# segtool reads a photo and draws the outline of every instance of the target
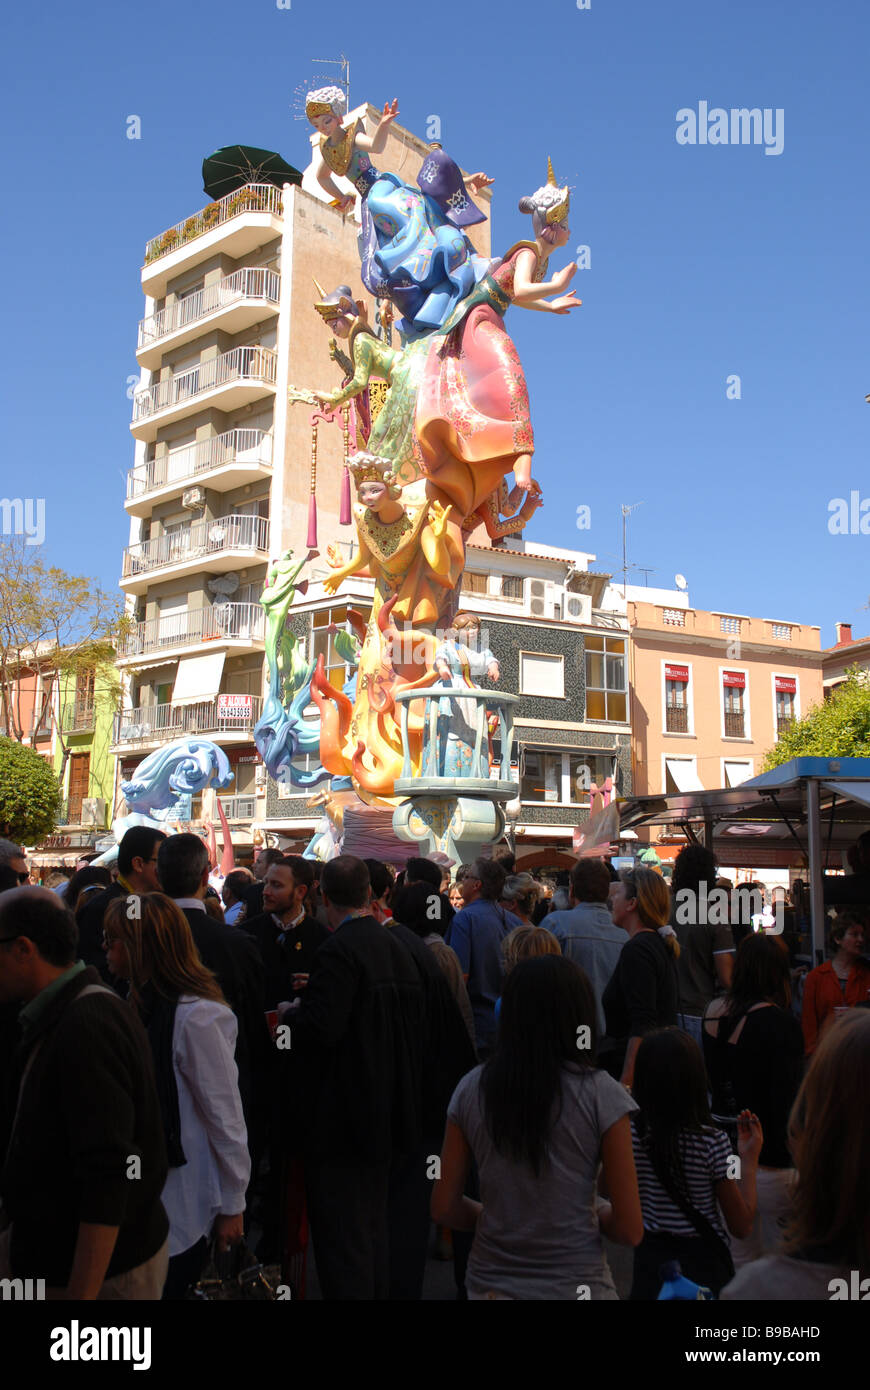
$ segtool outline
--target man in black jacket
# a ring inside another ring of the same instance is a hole
[[[264,882],[263,913],[239,925],[256,940],[263,960],[265,975],[265,1008],[274,1011],[282,1001],[291,1001],[307,982],[318,948],[329,936],[328,930],[307,913],[307,896],[314,882],[314,873],[310,862],[299,856],[284,856],[270,864]]]
[[[417,1151],[422,1137],[423,1056],[426,1039],[425,993],[421,972],[405,945],[369,914],[370,878],[364,862],[351,856],[341,856],[324,865],[320,884],[332,934],[320,948],[305,991],[283,1020],[290,1034],[278,1037],[296,1085],[302,1089],[303,1134],[308,1208],[319,1278],[325,1299],[368,1300],[388,1298],[388,1190],[393,1154]]]
[[[91,899],[78,917],[79,942],[78,947],[79,956],[86,965],[96,968],[105,981],[111,982],[102,943],[104,917],[108,906],[118,897],[140,895],[158,890],[157,859],[159,843],[166,838],[164,831],[148,826],[133,826],[125,833],[118,847],[118,864],[119,876],[116,882],[103,891],[92,895]]]
[[[70,1299],[120,1298],[159,1299],[168,1266],[168,1220],[159,1198],[167,1175],[165,1145],[148,1039],[133,1010],[103,985],[95,971],[76,959],[76,923],[68,908],[49,890],[30,887],[5,892],[0,900],[0,1001],[21,1001],[21,1042],[16,1054],[14,1082],[4,1106],[0,1152],[6,1153],[0,1177],[0,1278],[38,1278]]]

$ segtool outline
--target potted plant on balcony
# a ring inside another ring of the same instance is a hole
[[[186,242],[198,236],[202,230],[202,224],[201,219],[197,214],[187,219],[183,225],[182,234],[182,240]]]
[[[221,203],[217,201],[209,204],[201,213],[202,224],[204,229],[208,229],[217,224],[220,218],[221,210]]]

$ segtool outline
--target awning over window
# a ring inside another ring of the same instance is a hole
[[[796,693],[797,685],[796,678],[776,676],[775,679],[775,688],[777,692],[786,693]]]
[[[735,787],[740,785],[752,776],[752,765],[745,762],[726,761],[724,765],[726,783],[726,787]]]
[[[726,671],[723,674],[723,684],[727,687],[731,687],[743,689],[746,684],[746,674],[742,672]]]
[[[681,665],[665,664],[665,676],[666,680],[680,682],[688,682],[689,676],[689,671],[688,666]]]
[[[171,700],[173,705],[185,705],[214,699],[219,692],[226,652],[218,651],[199,656],[182,658],[179,662]]]
[[[691,792],[704,790],[693,764],[689,761],[676,759],[666,759],[666,768],[679,792]]]

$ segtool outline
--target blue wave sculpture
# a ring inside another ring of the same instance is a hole
[[[217,744],[205,739],[188,738],[178,740],[152,753],[139,764],[130,780],[121,782],[121,791],[131,812],[148,815],[173,806],[180,794],[194,795],[210,786],[220,789],[226,788],[234,779],[227,756]]]

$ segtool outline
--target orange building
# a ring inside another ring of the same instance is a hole
[[[634,794],[639,796],[735,786],[761,772],[763,756],[789,724],[822,700],[822,662],[819,627],[631,600],[627,604],[630,632],[630,679]]]

